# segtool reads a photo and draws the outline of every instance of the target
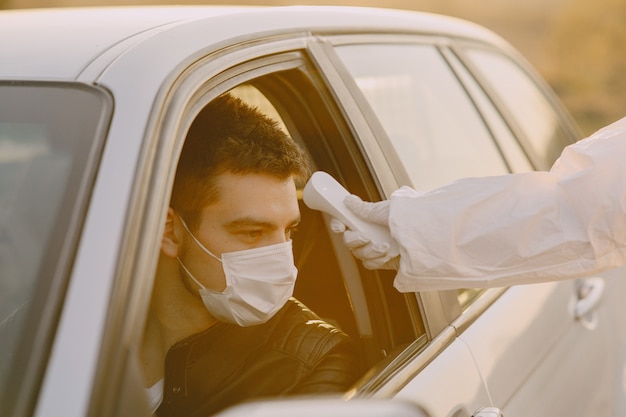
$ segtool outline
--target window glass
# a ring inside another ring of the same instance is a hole
[[[499,174],[507,172],[507,167],[485,124],[465,91],[437,49],[432,45],[405,44],[399,45],[375,44],[371,45],[346,45],[337,47],[337,52],[370,104],[395,147],[416,189],[427,190],[446,184],[461,177]]]
[[[22,334],[30,334],[40,323],[36,316],[30,313],[30,308],[41,309],[47,301],[44,297],[51,285],[56,268],[63,261],[62,250],[67,250],[66,233],[70,222],[77,221],[71,216],[77,212],[73,209],[82,203],[78,200],[81,182],[92,167],[87,165],[93,148],[105,109],[100,95],[84,87],[31,85],[0,85],[0,395],[16,381],[8,382],[9,366],[16,364],[17,347]],[[31,303],[37,296],[42,303]]]
[[[498,98],[512,115],[525,136],[531,152],[536,158],[537,169],[549,169],[560,154],[564,146],[569,145],[569,139],[561,124],[560,118],[553,106],[534,81],[514,62],[509,58],[494,51],[479,49],[468,49],[466,53],[471,62],[488,82],[489,88],[493,89]]]
[[[470,95],[471,95],[477,107],[483,116],[498,144],[503,155],[507,162],[511,172],[526,172],[534,169],[525,151],[496,107],[494,103],[477,81],[472,74],[469,73],[467,67],[460,62],[456,54],[448,54],[447,58]]]
[[[394,144],[415,188],[423,191],[441,186],[463,177],[504,174],[509,170],[484,121],[466,92],[437,49],[429,45],[351,45],[338,47],[336,50],[377,115],[390,139]],[[461,308],[466,309],[483,291],[469,289],[456,291]]]

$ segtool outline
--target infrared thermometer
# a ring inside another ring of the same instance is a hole
[[[399,252],[397,245],[393,239],[388,228],[381,225],[367,222],[358,217],[349,209],[344,205],[344,200],[350,193],[338,182],[330,175],[322,171],[318,171],[313,173],[310,179],[303,189],[303,200],[307,207],[324,212],[338,219],[351,230],[364,232],[375,243],[388,243],[390,248],[388,253],[391,257],[396,256]]]

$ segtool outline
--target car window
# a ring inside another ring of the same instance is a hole
[[[410,44],[371,44],[367,45],[342,45],[335,49],[378,117],[389,138],[393,143],[414,187],[424,191],[443,185],[462,177],[500,174],[509,171],[495,142],[469,97],[437,49],[433,45]]]
[[[498,109],[494,101],[490,98],[472,73],[470,73],[468,68],[459,58],[459,54],[447,49],[442,51],[445,55],[447,60],[453,68],[456,74],[472,98],[497,142],[511,172],[525,172],[532,171],[534,168],[529,158],[527,153],[521,145],[511,128]]]
[[[560,154],[563,148],[570,143],[570,139],[554,106],[530,76],[516,63],[508,57],[492,50],[480,49],[466,49],[465,54],[471,63],[482,77],[484,83],[488,85],[487,89],[493,91],[501,105],[505,107],[516,122],[517,128],[521,130],[527,146],[527,150],[533,157],[537,169],[549,169]]]
[[[37,327],[52,326],[57,312],[45,303],[59,303],[61,281],[65,279],[71,255],[76,226],[80,224],[84,204],[85,180],[90,178],[94,168],[94,149],[100,142],[104,128],[102,122],[109,109],[99,91],[72,85],[15,84],[0,86],[0,391],[5,404],[14,396],[7,394],[8,390],[19,385],[13,379],[9,385],[9,370],[16,375],[23,375],[25,366],[37,363],[40,358],[27,355],[34,348],[32,338],[37,331],[43,334],[53,329]],[[21,339],[25,349],[17,349]],[[47,308],[45,316],[39,316]]]
[[[346,45],[337,47],[337,52],[378,117],[389,138],[393,143],[414,187],[419,190],[426,191],[463,177],[503,174],[509,172],[509,167],[505,161],[501,151],[465,89],[435,46],[423,44],[374,45]],[[471,289],[457,291],[458,301],[463,310],[484,291]]]

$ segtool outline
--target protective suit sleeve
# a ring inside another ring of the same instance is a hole
[[[427,193],[418,193],[404,186],[391,196],[389,224],[392,235],[400,245],[400,267],[393,286],[404,292],[437,289],[480,288],[534,283],[581,277],[626,264],[626,117],[565,149],[549,172],[531,172],[490,177],[464,179]]]

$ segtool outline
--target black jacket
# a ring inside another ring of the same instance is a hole
[[[208,416],[228,406],[244,400],[263,397],[302,394],[339,392],[347,390],[359,376],[358,353],[347,335],[322,320],[293,297],[274,317],[264,324],[247,327],[224,323],[215,325],[205,331],[187,338],[175,344],[169,351],[166,358],[163,402],[156,412],[159,417]]]

